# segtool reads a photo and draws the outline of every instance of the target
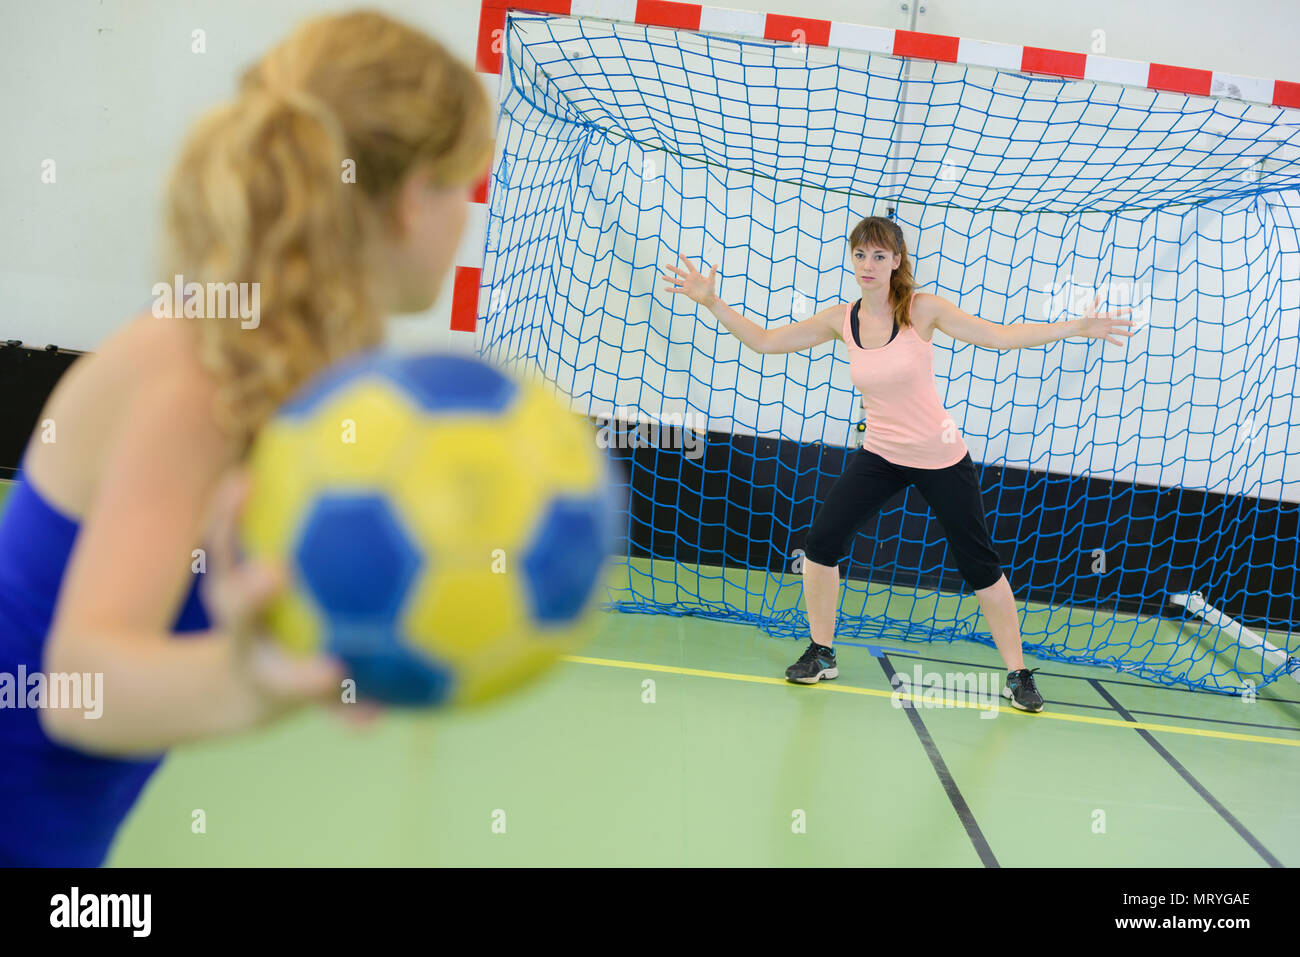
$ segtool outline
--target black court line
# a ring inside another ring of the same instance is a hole
[[[1139,710],[1135,709],[1128,714],[1152,717],[1196,721],[1208,723],[1266,730],[1288,731],[1294,733],[1300,733],[1300,729],[1293,726],[1273,725],[1183,714]],[[1070,701],[1052,696],[1045,698],[1046,704],[1055,707],[1110,712],[1114,710],[1108,705]],[[956,686],[945,686],[945,691],[954,691]]]
[[[1114,678],[1073,675],[1047,671],[1040,671],[1041,676],[1083,681],[1095,681],[1119,687],[1132,687],[1197,695],[1207,695],[1218,699],[1236,697],[1221,692],[1201,691],[1183,687],[1167,685],[1154,682],[1132,681]],[[990,668],[988,664],[979,664],[967,661],[935,657],[900,649],[891,649],[890,653],[900,656],[941,663],[961,665],[967,667]],[[1300,699],[1266,697],[1261,693],[1256,695],[1256,700],[1279,704],[1300,705]],[[1078,665],[1078,667],[1104,668],[1098,665]],[[849,642],[837,642],[837,644],[853,645]]]
[[[1280,725],[1241,721],[1205,716],[1134,709],[1129,714],[1152,717],[1194,721],[1219,725],[1289,732],[1295,734],[1300,733],[1300,728],[1292,725]],[[1045,699],[1047,704],[1057,707],[1065,707],[1087,710],[1110,711],[1114,710],[1108,705],[1071,701],[1052,696]],[[904,656],[923,661],[959,665],[969,668],[988,670],[996,670],[974,663],[909,654]],[[1085,681],[1095,680],[1100,682],[1104,679],[1093,679],[1083,676],[1072,676],[1049,672],[1039,672],[1044,677],[1074,678]],[[1123,686],[1145,688],[1150,686],[1132,683],[1117,683]]]
[[[1000,866],[932,738],[920,716],[919,711],[908,701],[902,701],[902,709],[907,715],[951,803],[983,864],[987,868],[996,868]],[[894,681],[895,671],[886,655],[880,655],[879,661],[891,688],[897,687]]]
[[[1184,714],[1139,710],[1135,709],[1129,713],[1150,717],[1197,721],[1207,723],[1265,730],[1286,731],[1294,734],[1300,732],[1295,726],[1277,725],[1254,722],[1235,721],[1230,719],[1226,719]],[[1081,704],[1076,707],[1091,708],[1098,708],[1105,710],[1104,706],[1090,705]]]
[[[1285,866],[1275,857],[1188,771],[1145,729],[1138,728],[1137,731],[1147,742],[1266,862],[1270,867],[1279,868]],[[1115,710],[1126,721],[1132,721],[1130,714],[1097,681],[1092,680],[1095,689]]]

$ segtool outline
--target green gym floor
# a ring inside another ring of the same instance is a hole
[[[1300,866],[1300,686],[1287,680],[1266,687],[1255,702],[1171,688],[1105,669],[1027,659],[1048,704],[1041,715],[966,707],[897,707],[889,673],[1003,671],[995,651],[972,641],[838,643],[840,678],[813,686],[790,685],[781,677],[803,645],[767,636],[755,627],[688,617],[608,613],[594,644],[523,691],[479,712],[427,715],[390,712],[361,729],[322,712],[303,713],[261,732],[172,751],[121,832],[108,863],[119,866],[331,865],[960,866]]]

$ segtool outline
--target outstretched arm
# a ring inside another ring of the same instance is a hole
[[[780,354],[805,350],[837,337],[834,319],[842,311],[843,306],[830,307],[805,320],[770,329],[763,328],[727,305],[714,292],[717,267],[713,266],[707,276],[697,271],[685,257],[678,254],[684,268],[667,265],[663,266],[664,291],[684,295],[708,309],[718,319],[719,323],[751,349],[761,354]]]
[[[1036,347],[1074,336],[1101,338],[1116,344],[1123,344],[1116,336],[1133,336],[1126,327],[1132,326],[1132,322],[1118,317],[1132,310],[1126,307],[1114,312],[1097,314],[1096,309],[1102,298],[1098,295],[1089,309],[1079,319],[1041,323],[994,323],[969,314],[941,297],[924,294],[917,297],[917,306],[932,310],[934,326],[953,338],[989,348],[1005,350]]]

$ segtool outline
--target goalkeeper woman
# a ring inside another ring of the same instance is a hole
[[[771,329],[763,328],[726,305],[715,293],[716,265],[704,276],[683,255],[680,266],[664,266],[665,291],[686,296],[709,310],[727,330],[756,352],[767,354],[798,352],[837,338],[847,345],[852,383],[862,394],[867,414],[866,436],[816,512],[805,542],[803,587],[811,634],[809,646],[785,674],[791,682],[810,683],[838,676],[833,634],[839,587],[839,563],[849,555],[856,532],[895,494],[915,484],[943,528],[957,568],[976,595],[1008,674],[1003,693],[1017,709],[1038,713],[1044,705],[1031,669],[1025,669],[1015,600],[987,528],[977,473],[959,430],[938,397],[932,365],[933,332],[988,348],[1011,349],[1038,346],[1076,335],[1120,344],[1131,323],[1115,313],[1096,313],[1099,297],[1081,318],[1062,322],[998,324],[970,315],[939,296],[917,292],[902,231],[894,221],[872,216],[858,223],[848,237],[851,266],[861,296],[855,302],[833,305],[802,321]]]

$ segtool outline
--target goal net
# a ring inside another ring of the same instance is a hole
[[[1295,656],[1300,432],[1293,424],[1300,329],[1300,115],[1270,106],[1013,72],[570,17],[510,14],[502,43],[500,156],[490,186],[479,347],[487,357],[549,380],[598,424],[627,481],[626,544],[609,604],[624,611],[698,615],[753,624],[775,636],[807,637],[800,573],[802,545],[816,508],[862,436],[863,412],[835,343],[792,355],[756,355],[687,299],[663,292],[659,266],[683,255],[719,267],[719,296],[760,325],[778,326],[856,297],[845,238],[862,216],[893,215],[906,237],[919,287],[995,323],[1044,323],[1078,316],[1099,292],[1105,308],[1133,307],[1136,334],[1121,345],[1076,337],[1038,348],[998,352],[934,334],[936,387],[977,462],[991,532],[1018,601],[1026,650],[1056,660],[1109,665],[1162,682],[1240,693],[1247,682],[1259,688],[1295,667],[1244,647],[1226,619]],[[847,565],[836,630],[837,641],[992,640],[923,499],[911,488],[864,526]],[[1220,614],[1215,625],[1172,601],[1197,592]]]

